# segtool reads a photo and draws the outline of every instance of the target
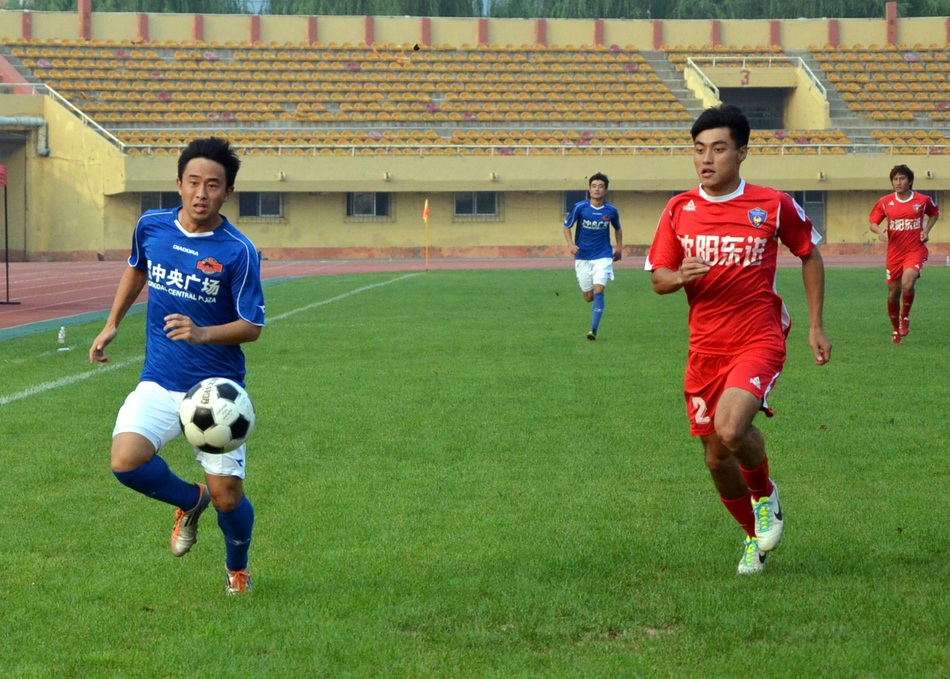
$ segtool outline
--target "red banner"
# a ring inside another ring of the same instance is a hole
[[[0,187],[7,187],[7,167],[4,165],[0,165]]]

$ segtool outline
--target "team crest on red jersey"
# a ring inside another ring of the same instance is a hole
[[[760,208],[754,208],[747,213],[751,224],[756,228],[760,228],[765,222],[767,218],[767,212]]]
[[[212,257],[207,257],[198,261],[196,266],[199,271],[208,274],[219,274],[223,272],[223,264]]]

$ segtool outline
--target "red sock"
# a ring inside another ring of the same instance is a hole
[[[899,331],[900,304],[897,302],[891,303],[889,300],[887,304],[888,315],[892,324],[894,332]]]
[[[749,489],[753,499],[757,500],[771,495],[773,488],[769,475],[768,457],[765,457],[761,465],[756,468],[751,470],[744,469],[740,464],[740,471]]]
[[[737,499],[732,499],[720,498],[723,504],[729,512],[746,532],[749,537],[755,537],[755,518],[752,510],[751,495],[747,494]]]
[[[909,318],[910,312],[915,296],[915,292],[908,293],[902,293],[902,298],[903,310],[901,315],[904,319]]]

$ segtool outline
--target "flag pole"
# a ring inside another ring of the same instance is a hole
[[[21,303],[17,301],[10,301],[10,263],[9,246],[8,223],[7,169],[6,166],[0,165],[0,184],[2,184],[4,196],[4,250],[5,270],[6,278],[5,287],[6,301],[0,301],[0,304],[15,305]]]
[[[425,271],[428,271],[429,267],[429,208],[428,199],[426,199],[424,204],[423,217],[425,224]]]

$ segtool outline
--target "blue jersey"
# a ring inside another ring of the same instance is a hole
[[[177,217],[179,208],[144,212],[134,231],[129,265],[146,273],[148,288],[146,331],[146,354],[141,380],[155,382],[169,390],[186,391],[203,379],[209,377],[225,377],[244,385],[245,358],[240,345],[192,344],[184,340],[171,340],[166,337],[164,317],[174,312],[189,317],[198,326],[205,327],[225,324],[241,319],[258,326],[264,326],[264,303],[260,273],[259,255],[252,242],[225,219],[213,232],[189,233],[178,224]]]
[[[574,241],[579,249],[575,256],[576,260],[590,260],[613,257],[613,250],[610,237],[610,225],[619,232],[621,225],[618,210],[613,206],[606,203],[599,207],[593,207],[588,199],[575,204],[564,222],[564,228],[571,228],[577,224]]]

